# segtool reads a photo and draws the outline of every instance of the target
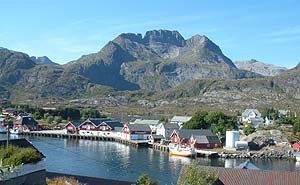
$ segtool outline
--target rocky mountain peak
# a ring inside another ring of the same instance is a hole
[[[120,35],[118,36],[122,38],[128,39],[135,42],[142,43],[143,41],[142,34],[138,33],[137,34],[133,33],[123,33]]]
[[[46,56],[36,57],[37,56],[34,56],[30,57],[30,58],[37,63],[48,65],[60,65],[56,63],[51,60]]]
[[[147,31],[143,39],[146,44],[150,45],[153,43],[166,43],[172,45],[178,46],[179,47],[183,47],[185,44],[185,40],[182,36],[178,31],[162,30],[154,30],[150,31]]]
[[[204,48],[214,52],[218,54],[222,54],[221,49],[207,37],[206,36],[202,36],[197,34],[197,35],[192,36],[191,38],[187,40],[187,47],[192,47],[201,46],[199,47]]]

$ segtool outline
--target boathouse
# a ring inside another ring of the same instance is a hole
[[[17,129],[27,132],[25,131],[34,131],[39,130],[38,124],[33,117],[29,116],[25,116],[21,117],[17,120],[14,123],[14,128],[18,128]]]
[[[122,139],[129,140],[149,140],[149,136],[151,135],[151,129],[149,125],[143,124],[125,124],[122,130]]]
[[[101,129],[100,124],[106,121],[112,121],[111,119],[107,118],[88,118],[87,120],[82,123],[78,126],[80,136],[81,135],[86,135],[99,136]]]
[[[76,121],[71,121],[67,123],[64,127],[64,129],[63,129],[65,134],[78,134],[79,132],[79,126],[85,121],[81,120],[74,120]]]
[[[201,149],[202,148],[216,148],[221,147],[221,143],[219,139],[216,135],[214,135],[210,129],[183,129],[179,130],[174,130],[172,134],[171,135],[171,143],[182,144],[187,144],[192,146],[192,147]]]
[[[152,133],[155,133],[156,131],[157,126],[160,122],[160,120],[153,120],[141,119],[137,119],[133,122],[128,123],[131,124],[141,124],[148,125],[151,129]]]

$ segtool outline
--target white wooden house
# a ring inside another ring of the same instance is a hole
[[[165,138],[163,139],[170,140],[170,137],[172,133],[174,130],[178,130],[179,129],[179,125],[175,123],[161,123],[157,125],[156,134],[157,135],[161,135]]]

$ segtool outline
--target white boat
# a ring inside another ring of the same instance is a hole
[[[21,135],[23,132],[21,130],[17,129],[10,129],[10,134],[19,135]]]
[[[4,127],[0,127],[0,133],[7,133],[7,129]]]
[[[196,153],[195,149],[188,146],[185,146],[177,144],[173,145],[175,144],[170,144],[169,147],[169,151],[170,155],[174,155],[181,156],[190,157],[196,155]]]

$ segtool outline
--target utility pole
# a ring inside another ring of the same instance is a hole
[[[9,127],[9,121],[7,124],[7,141],[6,146],[8,149],[10,136]],[[4,124],[6,122],[7,116],[6,116],[4,120]]]

